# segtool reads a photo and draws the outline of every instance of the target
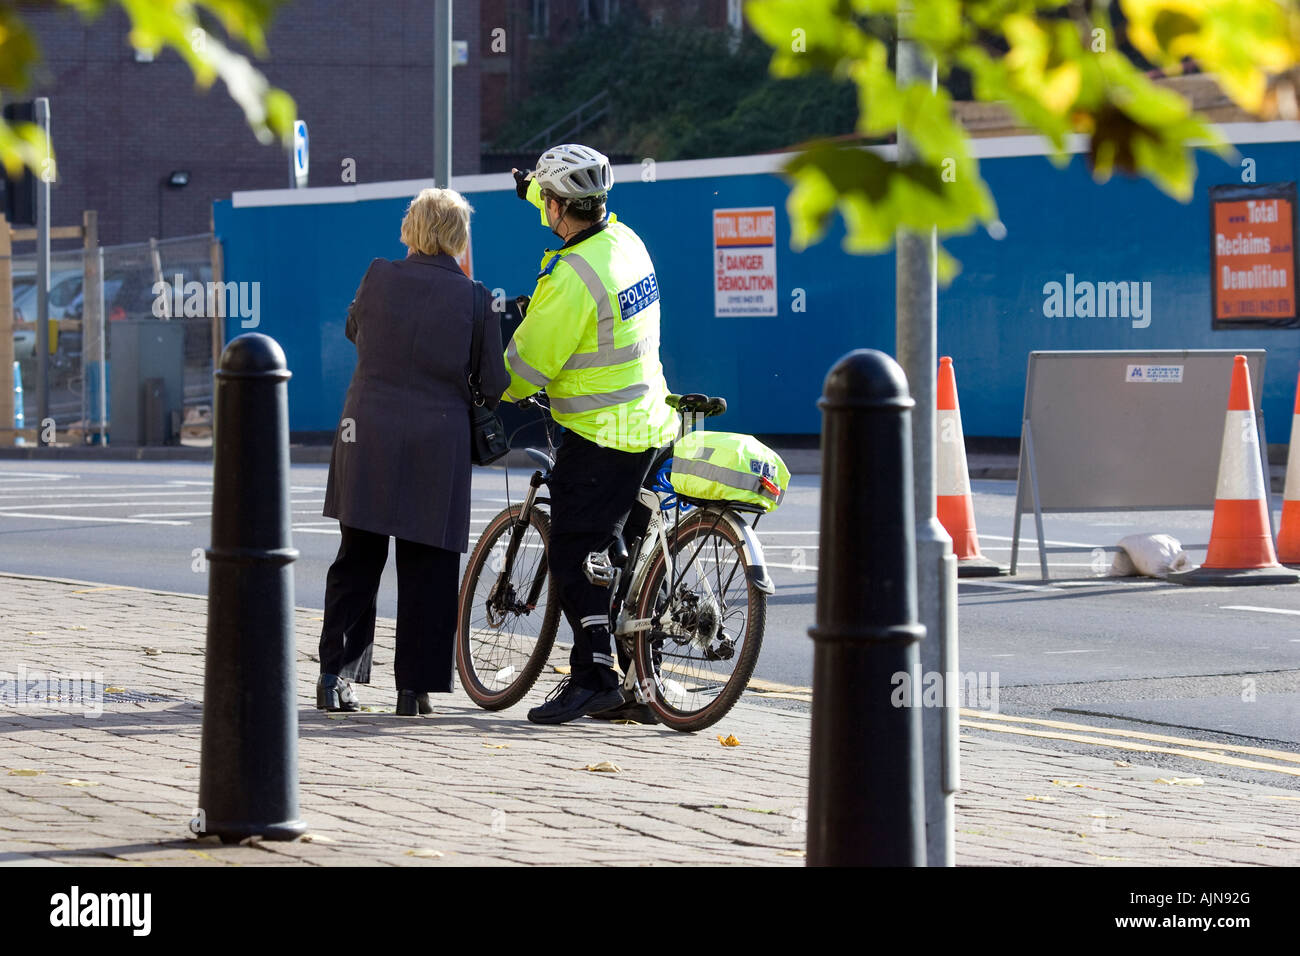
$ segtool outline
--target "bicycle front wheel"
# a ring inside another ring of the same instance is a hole
[[[502,511],[486,526],[468,562],[460,591],[456,660],[461,683],[472,700],[486,710],[504,709],[519,701],[533,685],[549,657],[558,626],[560,606],[558,593],[547,567],[550,527],[549,516],[535,507],[531,510],[528,525],[524,527],[513,559],[509,555],[509,548],[522,506],[517,504]]]
[[[647,684],[648,704],[665,725],[684,732],[706,728],[724,717],[745,690],[759,656],[766,617],[766,594],[750,581],[743,546],[735,531],[713,511],[695,511],[668,540],[673,562],[666,562],[662,548],[653,554],[635,615],[643,619],[660,615],[659,625],[637,634],[636,649],[640,675]]]

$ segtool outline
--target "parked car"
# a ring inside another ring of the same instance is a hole
[[[35,322],[38,306],[37,283],[34,275],[26,273],[13,279],[14,325],[14,347],[15,359],[20,362],[34,362],[36,357],[37,331]],[[58,346],[63,336],[70,333],[60,331],[58,323],[62,320],[76,317],[73,313],[74,304],[80,300],[84,275],[78,270],[60,270],[51,275],[48,303],[52,356],[58,356]]]
[[[13,332],[13,338],[14,360],[21,362],[29,362],[34,361],[36,352],[36,332],[34,328],[16,328]]]
[[[80,270],[62,270],[51,274],[48,302],[48,315],[50,319],[59,319],[72,317],[68,313],[73,302],[79,298],[82,290],[83,274]],[[14,281],[14,296],[15,320],[34,321],[37,313],[37,288],[35,278],[24,275],[21,293],[18,280]]]

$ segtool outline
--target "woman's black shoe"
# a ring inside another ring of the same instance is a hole
[[[323,674],[318,678],[316,707],[319,709],[332,712],[356,712],[361,709],[350,681],[333,674]]]
[[[427,692],[421,693],[408,690],[399,690],[396,713],[401,716],[429,715],[433,713],[433,708]]]

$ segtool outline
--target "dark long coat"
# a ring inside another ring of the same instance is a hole
[[[357,346],[358,358],[334,441],[323,513],[347,526],[459,552],[467,551],[470,509],[469,389],[466,380],[471,351],[473,285],[449,255],[429,256],[413,253],[403,260],[373,260],[347,313],[346,334]],[[486,300],[481,372],[484,394],[492,406],[510,383],[503,356],[499,314],[490,308],[490,295]]]

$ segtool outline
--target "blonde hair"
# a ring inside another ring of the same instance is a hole
[[[403,218],[400,234],[401,241],[412,251],[427,255],[436,255],[444,252],[454,257],[463,254],[468,243],[470,214],[474,211],[463,196],[451,189],[426,188],[413,198]]]

